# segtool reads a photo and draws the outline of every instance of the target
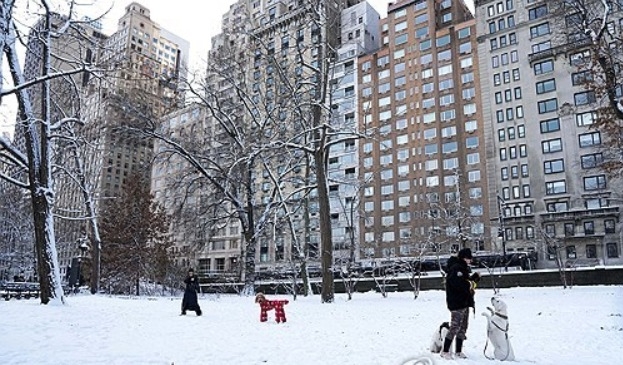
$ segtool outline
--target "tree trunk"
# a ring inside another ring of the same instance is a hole
[[[17,93],[20,120],[22,121],[28,161],[29,187],[32,201],[38,276],[40,287],[40,299],[42,304],[47,304],[54,299],[64,303],[64,295],[61,283],[55,240],[54,221],[52,210],[52,205],[54,194],[51,171],[51,149],[49,144],[50,102],[50,82],[46,81],[41,84],[41,117],[37,118],[34,113],[34,107],[30,97],[26,90],[22,90]],[[16,29],[10,24],[7,44],[4,49],[14,84],[21,85],[25,83],[24,77],[15,51]],[[42,76],[46,76],[50,68],[50,13],[47,11],[45,28],[41,35],[43,62]]]
[[[327,186],[326,165],[326,149],[323,147],[317,149],[314,160],[316,171],[316,176],[319,204],[319,223],[321,243],[322,284],[321,299],[322,303],[332,303],[334,299],[333,255],[333,247],[330,214],[330,205]],[[320,107],[316,105],[313,112],[315,120],[319,121],[321,112]],[[324,139],[324,136],[319,137]]]

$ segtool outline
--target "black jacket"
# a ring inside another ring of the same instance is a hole
[[[475,307],[474,302],[473,294],[471,290],[471,286],[469,274],[469,267],[465,261],[455,256],[451,256],[447,263],[446,290],[446,299],[448,310],[457,310],[471,307]]]
[[[182,312],[185,312],[186,310],[190,310],[201,311],[198,303],[197,293],[199,290],[199,281],[197,276],[187,276],[184,282],[186,286],[182,302]]]
[[[185,291],[188,292],[195,292],[195,293],[199,291],[199,284],[197,276],[192,275],[194,276],[187,276],[184,281],[186,285]]]

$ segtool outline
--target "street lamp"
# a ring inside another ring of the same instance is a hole
[[[504,222],[503,211],[506,205],[506,203],[504,199],[498,195],[497,194],[498,209],[498,213],[499,213],[498,217],[499,219],[500,229],[498,233],[498,237],[501,238],[502,244],[503,255],[505,267],[506,269],[506,246],[505,231]]]

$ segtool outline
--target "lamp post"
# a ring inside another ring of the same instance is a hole
[[[503,254],[505,269],[507,270],[506,261],[506,243],[505,234],[504,219],[504,215],[503,211],[506,205],[506,203],[504,199],[498,195],[497,194],[498,210],[498,214],[499,212],[498,219],[499,217],[500,230],[498,233],[498,237],[501,238],[502,242],[502,246]]]

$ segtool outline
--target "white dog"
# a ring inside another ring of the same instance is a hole
[[[487,307],[490,312],[484,312],[481,314],[487,318],[487,331],[488,341],[490,341],[494,348],[494,359],[502,361],[514,361],[514,353],[509,338],[509,325],[507,309],[507,305],[501,300],[492,296],[491,301],[493,308]],[[485,353],[486,358],[493,359],[488,357]],[[485,352],[487,347],[485,345]]]
[[[448,322],[443,322],[439,327],[434,333],[431,339],[431,342],[429,348],[432,353],[439,353],[442,351],[445,339],[450,327]]]

